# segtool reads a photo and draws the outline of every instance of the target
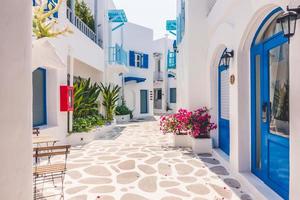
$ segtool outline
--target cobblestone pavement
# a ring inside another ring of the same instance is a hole
[[[112,131],[121,133],[119,137],[113,140],[100,140],[94,141],[80,149],[73,149],[68,159],[68,171],[65,182],[65,199],[72,200],[96,200],[97,198],[101,200],[195,200],[218,200],[233,199],[250,200],[252,199],[243,189],[240,183],[229,174],[228,170],[221,166],[219,161],[214,158],[210,155],[193,155],[190,149],[176,148],[172,147],[172,143],[169,136],[160,134],[158,121],[148,121],[146,122],[138,122],[120,126]]]

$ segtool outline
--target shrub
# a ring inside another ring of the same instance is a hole
[[[162,116],[160,120],[160,128],[161,130],[164,134],[169,133],[173,133],[177,135],[186,135],[190,129],[191,124],[190,123],[190,119],[192,114],[193,113],[181,108],[178,112],[179,113],[171,114],[173,115]]]
[[[218,126],[214,123],[211,123],[211,115],[209,114],[209,110],[205,107],[204,107],[194,111],[191,116],[191,126],[190,135],[195,138],[210,138],[210,131],[216,129],[217,127]]]
[[[117,106],[117,102],[119,101],[119,94],[121,87],[120,87],[117,85],[113,85],[111,84],[105,85],[101,83],[100,88],[101,93],[103,98],[102,104],[105,108],[106,113],[105,118],[110,122],[112,121],[115,114],[115,110]]]
[[[217,127],[216,123],[211,123],[211,117],[209,113],[209,110],[205,107],[204,107],[191,112],[189,111],[184,109],[180,109],[177,113],[171,115],[163,116],[161,117],[160,122],[160,128],[163,133],[173,133],[177,135],[181,135],[190,134],[192,137],[197,138],[210,138],[210,131],[216,129]]]
[[[87,132],[91,130],[95,127],[100,127],[104,125],[105,123],[105,121],[103,117],[99,115],[91,115],[91,116],[75,118],[73,121],[73,132]]]
[[[124,99],[122,99],[122,104],[116,107],[115,111],[116,115],[126,115],[130,114],[128,115],[132,116],[132,112],[126,105],[126,103]]]

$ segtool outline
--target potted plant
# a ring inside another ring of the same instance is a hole
[[[177,113],[169,115],[163,116],[161,117],[160,122],[160,127],[161,131],[165,134],[167,133],[171,133],[173,134],[174,146],[177,147],[190,147],[190,138],[188,134],[188,132],[190,128],[190,120],[192,113],[184,109],[180,109]]]
[[[211,153],[212,151],[212,140],[210,136],[210,131],[216,129],[217,125],[213,123],[211,123],[211,114],[210,116],[209,111],[206,107],[195,110],[192,114],[190,124],[191,122],[191,128],[189,134],[191,135],[192,141],[191,139],[191,144],[193,152],[197,154],[204,153]]]
[[[126,102],[125,102],[124,98],[122,98],[122,102],[121,105],[117,106],[115,110],[116,116],[115,115],[116,120],[118,123],[122,122],[126,122],[130,121],[130,120],[132,117],[132,111],[126,106]]]

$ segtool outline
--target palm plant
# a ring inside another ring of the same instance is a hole
[[[98,108],[99,104],[98,102],[98,98],[100,94],[100,88],[98,84],[97,83],[91,84],[91,82],[90,78],[86,80],[83,80],[83,79],[79,77],[77,81],[74,84],[74,112],[73,114],[74,118],[91,116],[92,115],[98,115]]]
[[[105,108],[106,112],[105,116],[108,121],[112,121],[114,116],[116,107],[117,107],[117,103],[119,99],[119,94],[121,87],[120,87],[117,85],[113,85],[111,84],[105,85],[101,83],[100,85],[100,89],[103,97],[103,101],[102,104]]]
[[[56,29],[54,29],[54,26],[58,23],[56,19],[53,16],[54,13],[58,11],[63,1],[64,0],[58,0],[57,4],[54,6],[46,1],[40,1],[33,9],[33,21],[32,19],[33,27],[33,32],[37,40],[46,37],[56,37],[63,34],[68,33],[72,33],[71,29],[68,28],[70,27],[66,27],[60,30]],[[47,7],[49,11],[44,12]]]

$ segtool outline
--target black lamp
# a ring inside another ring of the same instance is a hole
[[[282,29],[284,33],[284,36],[288,38],[292,37],[295,33],[296,29],[296,25],[297,19],[299,19],[300,10],[300,6],[297,8],[291,8],[287,7],[287,12],[282,15],[282,16],[277,19],[277,22],[281,24]]]
[[[173,45],[173,49],[175,53],[178,53],[178,49],[176,40],[174,40]]]
[[[223,54],[221,60],[221,65],[228,66],[229,66],[230,62],[230,59],[234,57],[234,51],[232,50],[233,51],[228,51],[226,50]]]

